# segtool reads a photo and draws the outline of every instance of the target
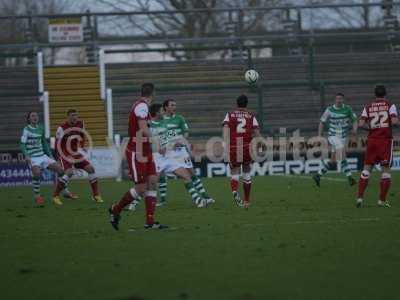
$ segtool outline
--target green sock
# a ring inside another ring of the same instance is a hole
[[[158,188],[161,202],[165,202],[166,201],[167,193],[167,179],[165,175],[161,175],[159,181]]]
[[[199,194],[204,198],[209,198],[208,194],[207,194],[205,189],[200,179],[200,178],[195,175],[193,175],[191,179],[193,184],[193,185]]]
[[[348,177],[350,177],[352,175],[349,165],[348,167],[348,163],[347,160],[342,160],[341,163],[341,168],[343,173]]]
[[[33,178],[32,180],[32,184],[33,188],[34,196],[39,196],[40,194],[40,178]]]
[[[185,187],[187,191],[188,191],[191,196],[193,202],[197,204],[201,199],[201,198],[197,192],[197,191],[192,182],[187,182],[189,183],[185,183]]]

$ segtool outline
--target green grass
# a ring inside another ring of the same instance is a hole
[[[31,188],[2,188],[0,206],[0,262],[2,299],[137,299],[232,299],[243,300],[268,299],[374,299],[399,297],[398,283],[400,272],[400,231],[399,174],[395,174],[390,197],[392,208],[377,208],[378,178],[374,176],[367,194],[365,207],[357,210],[354,205],[355,188],[348,187],[346,182],[324,181],[321,189],[315,188],[309,178],[261,177],[254,179],[253,200],[251,208],[247,211],[235,207],[230,197],[229,184],[226,178],[208,179],[205,183],[210,193],[218,202],[205,210],[192,207],[182,184],[175,181],[169,182],[169,205],[157,210],[157,219],[171,226],[168,231],[146,231],[142,228],[144,221],[143,204],[137,212],[124,213],[120,231],[116,232],[110,227],[106,210],[112,200],[117,199],[130,186],[129,182],[102,181],[101,186],[106,203],[100,206],[88,200],[89,188],[87,182],[73,182],[70,187],[82,197],[76,201],[66,201],[62,208],[49,204],[42,208],[32,206]],[[45,187],[45,195],[50,195],[51,187]]]

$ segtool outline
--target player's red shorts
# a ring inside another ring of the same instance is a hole
[[[233,168],[240,167],[242,164],[247,165],[251,164],[253,161],[251,154],[250,147],[243,147],[242,149],[234,147],[230,148],[230,161],[229,163],[231,168]]]
[[[365,164],[370,165],[379,164],[383,166],[391,166],[393,157],[392,153],[393,149],[393,139],[373,139],[369,138],[367,141],[367,147],[365,155]]]
[[[85,156],[75,156],[75,158],[70,157],[66,158],[62,157],[59,157],[59,161],[64,171],[72,168],[79,169],[84,169],[91,164],[88,160],[83,157]]]
[[[148,177],[152,175],[156,175],[156,169],[153,157],[151,152],[146,155],[142,155],[141,160],[136,153],[128,149],[126,151],[126,156],[129,168],[130,175],[133,181],[137,184],[142,184],[148,182]]]

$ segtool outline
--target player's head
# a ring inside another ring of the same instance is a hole
[[[162,111],[162,105],[158,103],[153,103],[155,104],[150,105],[149,112],[151,117],[155,119],[159,119],[161,117]]]
[[[69,109],[67,112],[67,120],[69,124],[75,124],[78,120],[78,114],[76,110],[74,109]]]
[[[345,98],[344,94],[339,92],[339,94],[338,92],[335,96],[335,104],[337,107],[341,107],[344,104]]]
[[[141,96],[150,99],[151,101],[154,95],[154,84],[152,83],[143,83],[141,87]]]
[[[163,103],[163,108],[167,115],[174,115],[176,112],[176,101],[170,98],[170,99],[165,100]]]
[[[376,97],[379,98],[383,98],[387,95],[386,88],[384,85],[376,85],[375,88],[374,92]]]
[[[237,103],[237,107],[242,108],[246,108],[248,104],[248,99],[246,95],[243,94],[239,96],[236,101]]]
[[[31,111],[27,113],[26,118],[27,123],[31,125],[37,125],[39,121],[39,117],[38,113],[34,111]]]

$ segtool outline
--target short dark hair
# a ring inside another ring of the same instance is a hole
[[[149,111],[150,115],[153,117],[161,110],[162,106],[162,105],[158,103],[155,103],[150,106]]]
[[[237,106],[241,108],[246,108],[248,104],[248,99],[246,95],[243,94],[239,96],[236,101],[237,102]]]
[[[170,102],[175,102],[175,100],[171,98],[169,98],[163,102],[163,105],[162,105],[164,109],[169,106]]]
[[[77,113],[77,110],[75,109],[68,109],[67,112],[67,116],[68,116],[74,113]]]
[[[143,83],[141,87],[141,96],[144,97],[148,97],[153,95],[154,91],[154,84],[152,83]]]
[[[342,92],[338,92],[336,95],[336,96],[340,96],[344,98],[345,96]]]
[[[386,91],[386,87],[383,85],[379,84],[375,86],[375,90],[374,90],[376,98],[377,97],[385,97],[387,93]]]

